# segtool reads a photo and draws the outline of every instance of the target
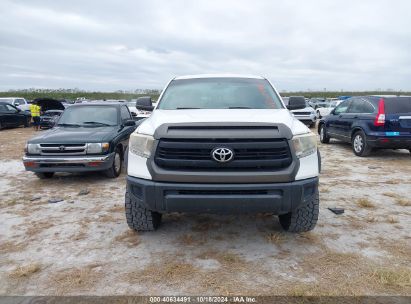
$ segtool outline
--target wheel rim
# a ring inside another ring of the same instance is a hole
[[[362,151],[364,143],[363,144],[363,139],[361,135],[356,135],[354,139],[354,148],[355,152],[360,153]]]
[[[320,132],[320,139],[323,140],[324,140],[325,130],[324,132],[324,127],[321,127]]]
[[[116,153],[114,159],[114,171],[115,169],[116,173],[119,173],[121,164],[121,160],[120,155],[119,153]]]

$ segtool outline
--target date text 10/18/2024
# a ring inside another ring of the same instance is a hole
[[[193,297],[189,296],[162,296],[158,297],[149,297],[149,303],[188,303],[192,302],[195,303],[256,303],[257,301],[255,297],[231,296],[232,297],[220,296],[197,296]]]

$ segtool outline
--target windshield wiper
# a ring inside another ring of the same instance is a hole
[[[69,127],[80,127],[80,125],[78,124],[61,123],[57,124],[58,126]]]
[[[242,106],[235,106],[231,107],[228,107],[228,109],[252,109],[250,107]]]
[[[111,125],[106,123],[93,121],[85,121],[87,122],[83,122],[83,124],[92,124],[104,126],[113,126]]]
[[[191,107],[178,107],[175,109],[179,110],[186,109],[199,109],[201,108]]]

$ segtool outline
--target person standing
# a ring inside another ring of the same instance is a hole
[[[39,130],[40,120],[40,114],[41,108],[39,105],[35,104],[31,104],[30,107],[31,117],[32,115],[33,121],[33,125],[35,130],[37,131]]]

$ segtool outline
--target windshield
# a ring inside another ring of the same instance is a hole
[[[61,116],[58,125],[66,125],[85,126],[89,127],[102,126],[114,126],[118,124],[118,119],[117,108],[112,106],[73,106],[66,109]]]
[[[48,111],[44,113],[43,116],[54,116],[59,115],[57,116],[61,115],[61,112],[54,112],[54,111],[52,112]]]
[[[193,79],[175,80],[170,83],[165,92],[159,104],[158,109],[168,110],[185,109],[259,109],[279,109],[283,108],[279,98],[267,80],[263,79],[235,78],[208,78],[200,79]]]

